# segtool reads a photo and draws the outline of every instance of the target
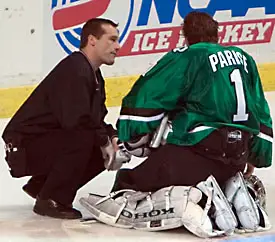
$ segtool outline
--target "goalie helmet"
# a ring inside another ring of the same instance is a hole
[[[261,180],[255,175],[251,175],[250,177],[246,178],[245,177],[245,182],[247,186],[247,187],[250,191],[250,195],[251,193],[253,197],[255,202],[260,205],[263,209],[266,209],[266,191],[264,186]]]

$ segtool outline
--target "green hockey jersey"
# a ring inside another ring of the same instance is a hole
[[[167,139],[167,143],[185,146],[190,146],[196,144],[206,137],[214,130],[223,126],[232,126],[253,133],[254,137],[251,143],[251,154],[248,161],[257,167],[266,167],[271,165],[272,157],[272,144],[273,140],[272,121],[268,104],[264,95],[260,78],[255,62],[252,57],[240,48],[231,46],[227,47],[212,43],[198,43],[187,47],[177,48],[166,54],[147,72],[138,79],[130,91],[123,100],[119,119],[117,123],[117,127],[120,140],[127,141],[137,135],[153,132],[157,127],[166,113],[170,114],[172,127]]]

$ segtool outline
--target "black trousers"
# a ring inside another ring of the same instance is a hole
[[[214,160],[206,157],[196,152],[189,147],[177,146],[178,145],[166,144],[155,151],[142,163],[133,169],[121,169],[117,174],[114,186],[111,191],[115,191],[123,189],[132,189],[142,191],[155,191],[161,188],[173,185],[195,185],[201,181],[205,180],[208,176],[212,175],[216,178],[217,182],[221,185],[228,179],[234,175],[239,171],[243,171],[245,167],[245,163],[237,165],[226,164],[218,160]]]
[[[52,199],[62,204],[71,204],[75,198],[77,190],[80,188],[104,170],[104,163],[101,152],[100,147],[95,145],[94,132],[82,130],[71,131],[65,130],[67,131],[59,131],[47,134],[36,139],[29,143],[26,148],[28,170],[33,176],[31,180],[41,182],[41,190],[38,196],[43,199]]]

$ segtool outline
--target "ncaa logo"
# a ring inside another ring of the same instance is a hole
[[[119,42],[122,43],[126,36],[130,27],[131,21],[133,16],[134,8],[134,0],[66,0],[52,0],[52,4],[51,8],[53,13],[52,16],[52,23],[55,33],[57,41],[66,53],[69,54],[79,48],[80,44],[80,37],[82,28],[85,22],[91,18],[95,18],[98,17],[110,19],[115,22],[119,23],[118,28],[120,32],[120,37]]]

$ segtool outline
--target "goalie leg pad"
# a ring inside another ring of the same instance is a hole
[[[136,192],[132,190],[125,189],[120,191],[110,193],[108,196],[102,196],[90,193],[87,198],[82,197],[79,201],[82,206],[88,210],[95,219],[106,224],[121,228],[133,228],[131,221],[126,217],[120,216],[127,203],[127,196],[124,194],[130,194]]]
[[[196,193],[197,192],[190,187],[180,186],[173,186],[169,187],[163,188],[153,193],[148,193],[145,199],[140,200],[134,212],[133,219],[133,226],[135,229],[147,231],[155,231],[166,230],[181,227],[183,224],[182,218],[183,208],[188,202],[188,199],[194,200],[199,199],[200,194]]]
[[[126,189],[111,193],[105,197],[93,194],[89,194],[88,198],[81,198],[79,203],[84,207],[98,220],[109,225],[122,228],[132,228],[149,231],[154,231],[170,229],[180,227],[183,225],[182,219],[183,209],[186,205],[189,196],[191,200],[195,201],[200,199],[200,192],[192,189],[196,188],[186,187],[167,187],[159,190],[153,194],[144,192],[134,192],[136,191]],[[190,191],[191,188],[191,192],[187,193],[186,190]]]
[[[206,181],[203,181],[196,185],[208,198],[207,206],[210,207],[211,205],[211,201],[213,202],[215,211],[213,215],[212,216],[214,217],[215,223],[218,227],[228,235],[234,234],[233,233],[237,225],[237,220],[232,210],[230,205],[227,200],[224,194],[218,184],[215,178],[212,175],[208,177]]]
[[[157,231],[171,229],[184,226],[191,232],[200,237],[205,238],[219,236],[224,234],[224,231],[214,231],[209,216],[204,217],[204,211],[197,203],[202,199],[202,192],[196,188],[188,186],[172,186],[170,187],[163,188],[153,193],[137,192],[130,190],[123,190],[111,193],[108,196],[104,197],[93,194],[89,194],[88,198],[81,198],[80,203],[98,220],[109,225],[122,228],[131,228],[148,231]]]
[[[243,230],[243,232],[251,232],[262,231],[270,229],[271,227],[268,217],[266,213],[259,203],[255,202],[252,195],[252,190],[248,190],[247,184],[245,181],[241,172],[238,172],[235,176],[231,178],[227,181],[225,189],[225,193],[227,198],[234,208],[240,223],[238,227],[239,231]]]

